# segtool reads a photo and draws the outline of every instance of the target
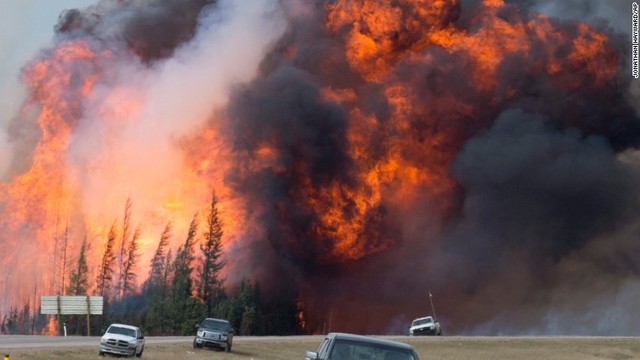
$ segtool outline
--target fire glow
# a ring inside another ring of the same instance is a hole
[[[628,216],[638,200],[619,208],[613,200],[634,192],[622,178],[636,177],[634,156],[639,120],[624,94],[620,47],[610,33],[578,21],[562,21],[498,0],[476,2],[403,0],[393,1],[344,0],[319,2],[263,0],[251,6],[222,1],[192,6],[200,13],[190,24],[158,23],[158,28],[171,25],[192,35],[156,48],[131,26],[108,31],[110,16],[134,23],[144,9],[109,1],[80,13],[62,14],[55,45],[25,66],[22,77],[30,93],[11,125],[12,141],[25,151],[15,152],[7,181],[0,184],[0,243],[18,256],[0,259],[2,268],[15,270],[3,280],[0,311],[61,288],[51,260],[57,241],[69,228],[69,254],[75,254],[85,236],[91,245],[90,262],[98,262],[109,226],[123,215],[126,199],[132,199],[134,222],[142,227],[142,254],[152,255],[165,223],[174,221],[173,247],[181,243],[193,215],[206,208],[211,188],[218,194],[225,234],[228,286],[248,275],[269,290],[294,287],[304,305],[305,329],[315,333],[326,327],[328,319],[339,330],[366,332],[403,332],[395,324],[425,314],[427,287],[443,301],[439,312],[458,332],[494,331],[495,320],[516,332],[550,332],[533,317],[558,312],[569,314],[580,309],[561,296],[564,290],[573,286],[573,274],[614,276],[624,271],[602,274],[581,262],[593,255],[598,244],[611,243],[611,251],[600,252],[596,260],[607,264],[617,249],[629,246],[618,231],[634,226]],[[503,319],[523,308],[531,308],[531,318]],[[138,284],[148,273],[148,256],[138,267]],[[588,170],[592,167],[613,170],[608,180]],[[541,288],[541,296],[555,306],[527,294]],[[517,149],[511,158],[501,152],[513,146]],[[577,162],[553,163],[564,156]],[[583,175],[584,184],[566,174]],[[510,229],[523,230],[517,239]],[[580,228],[582,222],[598,224]]]

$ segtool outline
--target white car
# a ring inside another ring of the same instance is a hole
[[[411,336],[424,335],[435,335],[439,336],[443,334],[440,325],[440,323],[431,316],[424,317],[413,320],[409,330]]]
[[[117,355],[132,356],[141,357],[144,349],[145,342],[144,337],[138,327],[122,324],[111,324],[103,336],[102,335],[99,351],[99,355],[102,356],[106,353]]]

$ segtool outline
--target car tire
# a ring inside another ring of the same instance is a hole
[[[193,344],[193,348],[195,349],[199,349],[201,347],[196,341],[196,339],[194,339]]]
[[[144,345],[141,349],[140,353],[134,355],[137,357],[140,358],[142,356],[144,349]]]
[[[105,356],[104,352],[100,351],[99,352],[99,356],[104,357]]]

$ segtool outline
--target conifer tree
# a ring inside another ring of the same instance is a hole
[[[61,283],[60,287],[61,291],[60,293],[63,295],[65,294],[64,290],[66,282],[67,260],[67,251],[69,236],[69,226],[67,225],[64,232],[62,244],[63,245],[62,252],[62,263],[61,268],[62,276]]]
[[[224,266],[224,261],[221,259],[222,255],[222,238],[223,234],[222,225],[218,212],[216,192],[212,192],[212,197],[209,212],[207,218],[207,230],[204,234],[200,248],[202,255],[202,264],[198,276],[199,282],[198,291],[198,295],[204,303],[206,308],[206,315],[211,316],[215,307],[215,303],[220,296],[223,281],[220,277],[220,272]]]
[[[174,277],[173,282],[174,292],[177,297],[184,299],[192,295],[193,289],[193,282],[191,278],[193,271],[193,263],[195,259],[194,249],[196,241],[196,237],[198,224],[197,219],[197,215],[194,215],[188,231],[188,235],[184,243],[178,248],[174,262]]]
[[[113,268],[115,260],[114,247],[117,235],[116,232],[116,224],[115,220],[110,229],[101,262],[98,271],[98,275],[96,280],[97,292],[100,295],[106,298],[111,290],[112,290],[114,270]]]
[[[135,290],[135,285],[136,275],[135,271],[137,266],[139,254],[138,253],[139,247],[140,227],[138,226],[135,231],[128,245],[125,256],[125,261],[122,280],[122,298],[131,293]]]
[[[171,236],[172,226],[171,222],[168,222],[165,227],[161,235],[160,240],[157,247],[153,257],[151,261],[150,268],[149,277],[147,281],[148,287],[153,288],[157,287],[161,284],[164,277],[165,271],[165,261],[168,244]]]
[[[178,248],[173,265],[173,279],[172,283],[173,297],[172,301],[173,309],[173,332],[179,334],[183,334],[186,328],[188,328],[187,324],[190,320],[187,315],[192,313],[192,308],[194,307],[192,274],[194,269],[193,264],[195,257],[195,248],[198,223],[197,218],[195,214],[189,228],[187,237],[184,243]]]
[[[238,296],[242,313],[239,326],[241,335],[255,335],[257,316],[257,307],[255,291],[248,279],[244,279],[241,284],[240,292]]]
[[[87,295],[89,285],[88,278],[88,268],[86,255],[87,245],[87,241],[86,236],[82,242],[77,262],[75,268],[71,270],[69,285],[67,290],[67,294],[76,296],[81,295]]]
[[[171,286],[174,276],[175,271],[173,265],[173,253],[170,247],[165,258],[164,263],[163,269],[164,271],[161,283],[162,284],[161,289],[161,293],[163,301],[168,295],[168,292],[171,288]]]
[[[81,296],[88,295],[89,284],[88,275],[88,268],[86,255],[87,247],[87,239],[85,235],[82,242],[76,263],[70,274],[69,284],[67,288],[67,294],[74,296]],[[66,322],[70,332],[78,335],[86,331],[86,326],[78,318],[78,316],[74,315],[67,319]]]
[[[122,231],[120,239],[119,249],[117,255],[118,275],[117,273],[116,292],[118,297],[123,297],[125,292],[124,285],[126,281],[125,279],[126,275],[127,251],[130,245],[129,243],[132,203],[131,198],[126,199],[124,215],[122,226]]]
[[[151,334],[158,335],[171,333],[171,318],[167,315],[171,312],[168,303],[164,301],[165,299],[171,274],[172,253],[170,248],[168,248],[172,225],[169,221],[162,232],[157,248],[151,261],[149,276],[143,287],[144,297],[147,302],[146,307],[148,311],[145,321],[146,329]]]

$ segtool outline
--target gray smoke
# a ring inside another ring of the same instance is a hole
[[[639,254],[640,247],[628,238],[622,241],[617,233],[635,223],[638,210],[638,161],[625,162],[615,153],[606,139],[596,135],[586,136],[576,128],[557,130],[546,117],[516,109],[506,111],[500,115],[491,129],[476,136],[468,141],[452,167],[452,174],[464,187],[465,197],[462,211],[451,232],[448,248],[466,258],[463,279],[454,283],[464,286],[475,301],[491,303],[498,296],[504,308],[485,308],[486,314],[475,312],[474,316],[491,318],[487,325],[475,329],[475,333],[581,333],[622,334],[637,330],[632,321],[603,316],[613,310],[604,305],[607,299],[623,296],[625,285],[640,269],[639,264],[630,258],[620,264],[620,254]],[[588,321],[575,321],[584,310],[603,313],[596,326]],[[633,297],[638,287],[631,287],[627,296]],[[554,324],[547,323],[554,312]],[[597,263],[589,264],[584,257]],[[602,288],[603,277],[607,286]]]
[[[266,294],[298,294],[304,302],[310,332],[333,330],[367,333],[406,333],[410,319],[430,313],[429,291],[446,334],[545,334],[636,335],[640,328],[632,315],[639,292],[640,255],[638,213],[640,123],[637,88],[629,77],[624,10],[619,3],[526,1],[506,6],[496,14],[500,21],[534,21],[539,11],[551,16],[554,31],[565,33],[567,40],[559,42],[527,32],[528,52],[512,52],[499,63],[489,91],[474,83],[476,54],[419,41],[423,31],[451,26],[471,35],[483,26],[478,1],[463,1],[444,10],[447,18],[428,27],[416,25],[432,3],[395,1],[412,25],[381,35],[394,51],[385,83],[372,82],[352,67],[345,53],[352,22],[330,31],[326,27],[327,11],[340,2],[291,0],[251,2],[217,1],[102,1],[86,9],[64,11],[56,27],[56,44],[75,39],[87,39],[94,50],[114,53],[96,66],[102,73],[93,98],[80,104],[69,121],[74,127],[68,148],[70,172],[78,176],[82,209],[120,208],[134,187],[159,191],[136,205],[151,223],[162,217],[153,212],[169,190],[180,189],[184,157],[215,165],[221,153],[200,151],[225,146],[233,166],[221,179],[249,208],[243,219],[255,223],[228,248],[232,274],[256,278]],[[439,192],[431,189],[432,183],[418,184],[416,194],[401,194],[402,174],[381,186],[379,204],[367,209],[363,234],[357,234],[362,249],[371,250],[366,257],[348,261],[330,254],[337,239],[316,230],[322,225],[322,204],[340,197],[339,215],[349,221],[360,209],[350,191],[370,187],[357,173],[367,170],[393,152],[418,175],[447,175],[452,187]],[[609,36],[601,58],[562,62],[581,33],[577,20],[584,21]],[[33,147],[33,114],[26,113],[14,119],[12,140]],[[142,93],[136,115],[115,122],[110,118],[129,95]],[[368,131],[370,141],[358,149],[371,155],[364,161],[352,153],[350,129]],[[89,165],[117,162],[122,172],[114,177],[100,167],[87,175]],[[214,165],[200,172],[203,189],[219,180]],[[406,108],[391,100],[396,83],[405,88]],[[225,137],[221,142],[198,136],[206,125]],[[615,72],[597,80],[593,63]],[[200,140],[187,143],[179,154],[174,146],[187,138]],[[341,101],[326,95],[331,92],[345,95]],[[110,90],[125,88],[114,96]]]
[[[632,105],[637,100],[626,93],[631,81],[623,70],[626,65],[625,44],[610,26],[619,12],[609,12],[609,21],[600,21],[607,6],[587,11],[590,23],[610,36],[608,43],[614,53],[608,61],[621,70],[613,81],[596,85],[589,72],[566,65],[556,76],[538,70],[548,62],[545,42],[533,38],[528,54],[512,54],[504,59],[496,76],[496,93],[483,93],[468,80],[474,66],[467,59],[434,46],[424,48],[422,55],[431,61],[397,61],[392,78],[411,88],[411,106],[403,115],[410,119],[410,133],[386,133],[384,123],[393,120],[393,104],[387,103],[384,87],[364,81],[350,69],[341,51],[340,29],[337,36],[328,36],[321,25],[319,14],[291,24],[289,30],[263,62],[261,76],[233,94],[228,110],[239,164],[256,162],[256,144],[267,143],[277,150],[276,165],[253,172],[242,166],[228,178],[236,189],[260,205],[256,215],[265,226],[273,253],[258,245],[253,267],[267,279],[273,274],[285,281],[271,282],[267,287],[290,287],[302,292],[315,332],[332,323],[335,329],[363,332],[407,332],[399,323],[431,312],[427,291],[433,292],[437,313],[448,333],[491,334],[627,334],[640,332],[633,320],[618,315],[632,310],[630,300],[638,293],[636,284],[638,261],[628,256],[621,266],[619,255],[638,252],[640,248],[632,242],[638,203],[638,162],[633,155],[640,140],[640,120]],[[397,142],[405,145],[402,157],[426,172],[438,161],[412,150],[433,136],[441,136],[440,151],[457,153],[447,165],[457,187],[447,202],[451,207],[443,212],[436,199],[418,195],[400,204],[388,197],[370,215],[371,221],[365,241],[372,247],[389,240],[395,245],[385,251],[351,263],[328,263],[320,246],[330,240],[313,237],[319,209],[310,206],[300,179],[311,179],[314,190],[336,182],[346,189],[361,186],[352,174],[354,164],[345,147],[350,114],[354,108],[376,117],[378,128],[368,150],[383,157]],[[317,95],[322,87],[354,89],[355,100],[337,105]],[[553,23],[570,37],[579,35],[575,15],[556,8]],[[529,3],[503,9],[501,19],[534,16],[543,3]],[[458,26],[474,30],[476,2],[462,2]],[[478,107],[471,119],[455,104],[471,104]],[[570,52],[571,41],[556,45],[559,53]],[[593,314],[581,320],[578,314]],[[614,308],[602,308],[608,301]]]

